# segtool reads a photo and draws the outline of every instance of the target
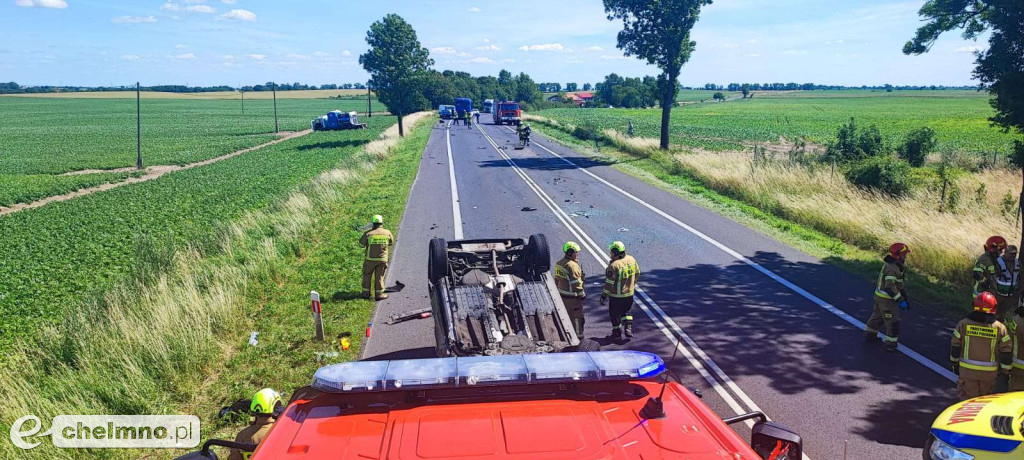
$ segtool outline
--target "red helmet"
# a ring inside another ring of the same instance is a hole
[[[975,299],[973,303],[974,311],[978,311],[991,314],[996,314],[997,298],[990,292],[986,291],[979,294]]]
[[[985,247],[986,251],[991,252],[1004,250],[1007,246],[1007,242],[1003,237],[999,236],[992,236],[986,240]]]
[[[909,248],[906,244],[897,242],[891,245],[888,250],[888,254],[895,258],[900,258],[911,252]]]

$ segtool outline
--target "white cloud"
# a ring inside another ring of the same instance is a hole
[[[137,55],[131,55],[127,54],[121,57],[123,60],[132,61],[138,60],[142,57]]]
[[[729,49],[736,48],[737,48],[741,45],[734,43],[727,43],[722,45],[723,48],[727,48]]]
[[[824,43],[825,45],[838,44],[844,44],[845,42],[845,40],[841,39],[840,40],[830,41],[825,41]]]
[[[983,51],[985,49],[981,46],[973,45],[971,46],[965,46],[957,48],[955,51],[959,53],[974,53]]]
[[[191,53],[186,53],[182,54],[179,54],[174,57],[177,59],[194,59],[196,58],[195,54]]]
[[[60,9],[68,8],[67,2],[64,0],[15,0],[15,5],[22,7],[36,7]]]
[[[471,54],[467,52],[460,52],[459,51],[458,56],[463,57],[467,57],[471,56]]]
[[[146,23],[151,23],[156,22],[156,18],[152,15],[148,16],[132,16],[127,15],[123,16],[112,18],[113,23],[125,24]]]
[[[592,46],[585,48],[584,51],[593,52],[597,52],[604,51],[604,48],[600,46]]]
[[[330,54],[325,52],[319,51],[317,51],[313,53],[312,52],[313,56],[320,57],[326,57],[330,56]]]
[[[181,7],[177,4],[172,2],[165,2],[160,8],[161,10],[174,11],[180,11]]]
[[[236,2],[236,0],[221,0],[226,4],[235,4]]]
[[[516,61],[515,59],[507,58],[501,60],[502,63],[515,63]]]
[[[469,58],[466,62],[468,63],[479,64],[489,64],[493,63],[493,60],[489,58],[485,57],[478,57],[470,59]]]
[[[306,60],[311,59],[311,56],[302,54],[288,54],[285,58],[296,60]]]
[[[571,51],[559,43],[547,43],[549,44],[526,45],[517,48],[522,51],[552,51],[556,52],[567,51]]]
[[[235,56],[231,55],[224,55],[223,54],[222,59],[227,60],[234,60],[235,58]]]
[[[488,45],[478,46],[476,48],[477,50],[488,51],[500,51],[501,49],[499,46],[492,44]]]
[[[757,53],[747,53],[742,56],[747,57],[758,57],[761,55]]]
[[[490,43],[490,40],[488,38],[484,38],[483,41],[485,43]]]
[[[342,56],[348,57],[352,56],[352,53],[348,50],[343,50],[341,53]]]
[[[187,11],[208,14],[216,13],[216,9],[208,5],[204,5],[200,4],[201,5],[194,5],[185,7],[186,12]]]
[[[222,19],[236,20],[247,21],[256,21],[256,14],[248,10],[242,9],[233,9],[219,17]]]
[[[623,60],[628,59],[628,58],[622,55],[601,55],[601,58],[605,60]]]
[[[759,41],[756,39],[751,39],[746,43],[751,44],[755,44]]]
[[[781,54],[788,55],[800,55],[807,54],[806,50],[789,49],[782,52],[781,53]]]
[[[565,63],[570,64],[577,64],[585,62],[584,60],[576,56],[570,56],[564,60]]]
[[[431,52],[439,54],[457,54],[457,52],[454,48],[446,46],[442,47],[437,47],[430,49]]]
[[[474,13],[480,13],[482,10],[478,7],[475,6],[470,8],[467,11]]]
[[[188,48],[188,46],[181,44],[175,44],[174,47],[176,49],[184,49]]]
[[[247,57],[254,60],[264,60],[267,56],[263,54],[247,54],[246,57]]]

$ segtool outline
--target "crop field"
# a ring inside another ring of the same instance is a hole
[[[688,90],[684,89],[679,91],[676,97],[676,102],[690,102],[713,101],[713,95],[717,92],[721,92],[728,98],[741,97],[743,93],[739,92],[720,91],[700,90]]]
[[[158,179],[0,217],[0,329],[0,350],[10,345],[19,335],[28,333],[40,324],[59,320],[65,311],[130,276],[143,276],[138,271],[167,256],[169,249],[191,245],[207,251],[220,225],[248,211],[262,208],[283,196],[296,185],[307,181],[356,152],[396,120],[392,117],[372,117],[366,130],[314,133],[206,166],[169,174]],[[297,105],[285,109],[291,116],[288,127],[298,127],[302,110],[326,111],[328,101],[295,101]],[[45,160],[35,156],[37,167],[47,166]],[[219,140],[209,136],[208,142],[215,143]]]
[[[986,94],[969,91],[897,91],[892,93],[864,91],[794,92],[765,97],[760,93],[753,98],[722,103],[691,104],[673,109],[671,128],[672,143],[686,147],[714,150],[741,150],[753,143],[766,143],[803,136],[810,142],[822,145],[834,139],[838,127],[853,117],[861,125],[877,124],[888,143],[897,144],[908,131],[924,126],[932,127],[937,133],[938,151],[955,151],[990,155],[995,151],[1007,153],[1014,137],[990,127],[988,119],[993,113]],[[549,109],[537,114],[575,125],[626,131],[629,121],[633,122],[636,136],[658,138],[660,127],[660,111],[656,109]]]
[[[136,126],[135,101],[130,99],[46,98],[3,98],[0,109],[0,184],[12,186],[0,188],[0,206],[29,201],[121,178],[110,173],[63,176],[66,172],[89,169],[106,170],[134,166],[136,159]],[[272,101],[246,99],[244,116],[239,100],[181,99],[146,99],[142,105],[142,149],[144,165],[180,165],[200,161],[266,142],[275,138]],[[311,119],[330,110],[366,110],[365,101],[348,99],[287,99],[278,101],[278,118],[281,131],[307,130]]]
[[[134,90],[128,91],[103,91],[91,92],[87,91],[55,93],[32,93],[0,95],[0,98],[69,98],[100,99],[135,98],[136,94]],[[177,99],[190,100],[203,99],[234,100],[240,98],[240,93],[232,91],[224,91],[188,93],[182,93],[143,91],[140,96],[144,99]],[[300,99],[323,98],[342,96],[346,97],[365,96],[367,90],[345,89],[336,90],[308,90],[278,91],[276,96],[278,100],[285,99]],[[256,99],[270,99],[274,96],[272,91],[261,91],[257,92],[245,92],[245,100]]]

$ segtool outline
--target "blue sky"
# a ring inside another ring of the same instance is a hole
[[[9,35],[0,46],[0,80],[28,84],[103,85],[142,84],[238,85],[274,81],[316,84],[365,81],[367,77],[357,61],[364,49],[367,26],[387,13],[399,13],[415,27],[424,46],[430,49],[438,69],[464,70],[476,75],[496,75],[501,68],[529,73],[536,81],[596,82],[611,71],[632,77],[658,72],[635,58],[624,58],[615,46],[619,23],[606,20],[600,0],[489,2],[478,0],[359,1],[189,0],[151,1],[75,0],[0,0],[0,29]],[[907,57],[899,51],[921,22],[916,13],[925,0],[897,1],[869,0],[717,0],[705,9],[692,35],[699,45],[679,80],[688,85],[737,82],[808,82],[849,85],[872,84],[972,84],[973,52],[986,43],[962,40],[956,32],[941,39],[928,55]]]

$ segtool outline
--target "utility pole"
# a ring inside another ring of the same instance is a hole
[[[367,99],[368,111],[367,116],[368,118],[372,117],[371,95],[370,84],[369,80],[366,86],[367,86]]]
[[[241,111],[243,117],[244,115],[244,90],[240,90],[241,98]]]
[[[273,97],[274,113],[275,129],[275,133],[279,133],[279,129],[277,112],[276,97],[276,81],[272,85]]]
[[[136,167],[141,170],[143,165],[141,153],[141,121],[140,84],[138,81],[136,86],[137,92],[137,160]]]

